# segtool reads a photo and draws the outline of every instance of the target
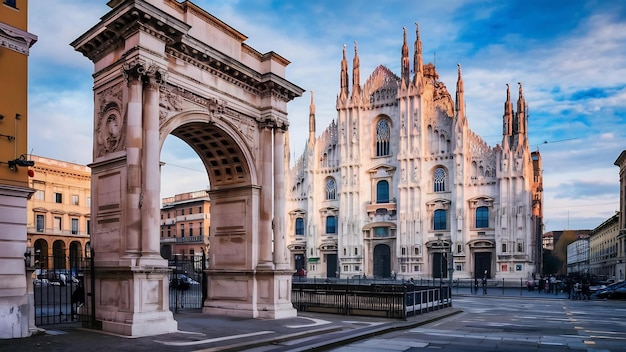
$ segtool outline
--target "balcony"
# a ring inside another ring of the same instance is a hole
[[[397,206],[395,199],[393,199],[386,203],[376,203],[372,202],[368,205],[366,205],[366,211],[369,215],[373,214],[394,216],[396,214]]]
[[[206,236],[194,236],[190,237],[176,237],[176,243],[205,243],[205,240],[208,241],[208,237]]]

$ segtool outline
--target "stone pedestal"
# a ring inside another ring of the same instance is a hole
[[[228,272],[212,270],[207,270],[208,288],[207,297],[203,307],[203,313],[208,314],[234,316],[248,318],[278,319],[296,317],[297,313],[291,302],[291,271],[285,272],[271,270],[247,271],[234,271]]]
[[[96,309],[96,319],[102,323],[102,329],[107,332],[130,336],[147,336],[175,332],[179,328],[169,308],[169,269],[165,267],[118,267],[116,268],[97,268],[95,281]]]

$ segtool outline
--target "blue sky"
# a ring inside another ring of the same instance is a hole
[[[619,209],[619,169],[613,164],[626,145],[626,7],[623,1],[595,0],[522,0],[358,1],[338,1],[196,0],[195,3],[248,37],[246,43],[261,52],[275,51],[292,62],[287,69],[287,78],[307,91],[288,105],[292,161],[301,154],[308,134],[308,109],[311,91],[315,92],[318,136],[336,116],[335,103],[339,88],[340,63],[343,44],[347,45],[351,65],[353,41],[358,41],[362,84],[378,65],[385,65],[399,76],[403,27],[406,27],[411,52],[415,36],[415,22],[419,22],[425,63],[434,62],[441,78],[453,96],[455,91],[457,62],[462,65],[469,126],[492,147],[501,142],[502,118],[507,82],[514,88],[521,80],[529,110],[529,136],[532,150],[540,149],[543,158],[545,230],[593,229]],[[29,31],[40,38],[30,53],[29,92],[29,148],[33,154],[83,164],[92,162],[93,98],[92,63],[68,44],[93,26],[108,11],[107,0],[30,0]],[[185,144],[170,135],[163,148],[162,197],[208,187],[208,179],[197,157]]]

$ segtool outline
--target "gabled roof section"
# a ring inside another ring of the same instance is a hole
[[[400,78],[396,75],[389,69],[383,65],[379,65],[373,72],[369,77],[366,82],[364,86],[364,95],[365,97],[369,96],[376,91],[382,88],[391,88],[397,90],[400,82]]]

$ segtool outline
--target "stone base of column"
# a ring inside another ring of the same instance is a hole
[[[291,302],[291,271],[262,270],[248,271],[221,271],[215,270],[207,270],[208,289],[206,302],[204,302],[203,313],[210,314],[250,318],[278,319],[296,317],[297,313]]]
[[[106,268],[98,267],[95,273],[95,287],[96,315],[95,319],[101,323],[103,331],[121,335],[137,337],[158,335],[177,331],[178,325],[169,309],[169,268],[165,266],[157,266],[127,267],[110,267]]]
[[[102,321],[102,330],[110,333],[127,336],[137,337],[148,336],[152,336],[170,333],[178,331],[178,323],[174,319],[170,310],[166,311],[141,313],[126,314],[122,315],[126,318],[126,322],[112,321]]]

